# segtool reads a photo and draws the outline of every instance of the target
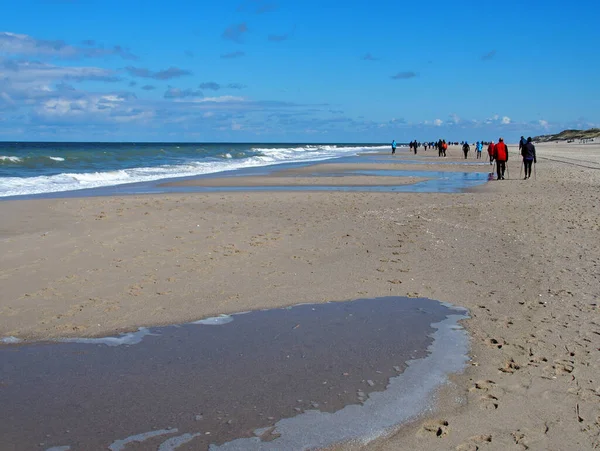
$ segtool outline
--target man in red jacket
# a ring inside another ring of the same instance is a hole
[[[504,180],[504,175],[506,167],[506,163],[508,160],[508,147],[504,144],[503,138],[499,138],[499,142],[494,146],[493,157],[496,161],[497,173],[497,180]]]

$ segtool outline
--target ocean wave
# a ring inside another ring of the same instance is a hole
[[[56,162],[61,162],[65,161],[65,158],[56,156],[26,156],[24,157],[12,156],[0,156],[0,163],[14,163],[12,164],[24,163],[26,164],[32,162],[42,161],[46,161],[50,160]]]
[[[386,149],[390,146],[355,146],[333,145],[301,145],[303,146],[289,147],[252,147],[251,150],[265,153],[280,152],[321,152],[342,151],[340,152],[358,150],[362,149],[367,150],[377,150]]]
[[[0,197],[60,192],[119,185],[140,182],[147,182],[165,179],[194,176],[249,168],[288,163],[320,161],[346,156],[355,155],[362,152],[375,151],[387,148],[387,146],[354,146],[314,145],[297,147],[252,148],[252,156],[244,158],[203,159],[150,167],[137,167],[106,171],[83,172],[79,173],[71,171],[57,174],[31,177],[0,177]]]
[[[87,184],[89,183],[94,184],[99,182],[103,184],[106,182],[122,182],[126,180],[130,180],[131,178],[130,174],[125,170],[119,170],[117,171],[102,172],[86,173],[68,173],[62,174],[66,177],[70,177],[78,182],[82,184]]]
[[[22,161],[22,158],[14,156],[0,156],[0,162],[17,163]]]

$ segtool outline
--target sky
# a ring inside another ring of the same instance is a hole
[[[571,4],[556,0],[505,0],[501,2],[461,0],[396,1],[270,0],[153,0],[11,0],[0,16],[0,141],[316,142],[354,142],[375,143],[414,140],[495,140],[501,136],[514,143],[519,137],[559,132],[567,128],[585,129],[600,126],[600,26],[600,1],[580,0]]]

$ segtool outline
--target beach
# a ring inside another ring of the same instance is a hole
[[[141,327],[184,323],[216,315],[301,304],[390,296],[426,297],[467,308],[471,317],[463,323],[471,338],[470,364],[436,395],[436,407],[411,423],[365,445],[340,445],[340,449],[458,449],[597,449],[600,445],[600,162],[600,145],[539,144],[535,178],[519,180],[520,160],[512,144],[509,164],[510,180],[489,182],[460,193],[428,193],[309,190],[310,186],[322,184],[382,185],[395,183],[390,176],[343,175],[344,171],[375,169],[362,162],[324,169],[343,173],[315,180],[323,164],[237,180],[237,187],[298,185],[308,187],[301,191],[248,190],[46,199],[9,200],[0,202],[0,337],[16,337],[27,340],[114,335]],[[458,147],[452,147],[449,158],[438,159],[432,150],[414,157],[405,149],[398,149],[397,159],[418,159],[414,164],[379,163],[376,169],[488,172],[490,166],[454,166],[463,160]],[[209,182],[214,187],[232,184],[220,177]],[[422,180],[417,177],[399,183]]]

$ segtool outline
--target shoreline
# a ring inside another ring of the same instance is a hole
[[[474,161],[465,164],[463,159],[453,157],[446,159],[432,158],[434,153],[419,155],[419,159],[414,159],[412,154],[391,156],[389,152],[372,151],[366,153],[362,152],[352,156],[340,156],[324,160],[285,162],[260,166],[240,168],[208,173],[175,177],[169,176],[148,181],[139,181],[92,187],[84,187],[76,189],[43,192],[34,194],[20,194],[0,197],[0,202],[7,201],[117,196],[176,193],[186,192],[190,193],[199,191],[192,188],[203,186],[226,187],[228,181],[246,178],[258,180],[259,176],[266,180],[276,179],[280,176],[293,175],[297,178],[306,174],[305,168],[314,168],[318,171],[325,172],[342,166],[346,172],[352,167],[357,168],[366,164],[370,167],[377,167],[372,160],[379,160],[379,168],[386,167],[391,164],[397,169],[415,171],[419,168],[423,170],[430,170],[434,167],[454,172],[477,172],[474,168],[483,165]],[[382,186],[403,185],[408,183],[404,177],[401,183],[386,182]],[[242,184],[238,182],[231,186],[257,186],[256,182]],[[341,184],[330,182],[327,186],[336,186]],[[305,186],[316,184],[305,182]],[[349,186],[360,186],[357,182]],[[301,182],[294,186],[303,186]],[[222,179],[224,182],[215,182]]]
[[[185,322],[224,313],[296,304],[393,295],[426,297],[468,308],[472,318],[463,322],[470,335],[473,364],[439,395],[437,408],[430,416],[364,449],[473,449],[484,444],[487,449],[532,448],[589,449],[598,445],[599,353],[597,344],[599,318],[597,270],[600,172],[543,158],[566,158],[591,166],[600,161],[600,146],[587,145],[584,156],[567,146],[538,145],[537,180],[494,181],[459,194],[366,192],[220,192],[24,200],[0,202],[3,220],[0,229],[2,295],[0,305],[0,335],[39,338],[57,336],[96,336],[125,331],[133,327]],[[510,173],[515,178],[520,166],[511,145]]]

